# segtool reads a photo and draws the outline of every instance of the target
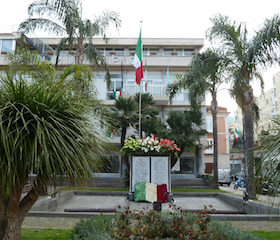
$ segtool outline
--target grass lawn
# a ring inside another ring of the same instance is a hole
[[[65,191],[72,190],[91,191],[114,191],[127,192],[129,191],[128,187],[73,187],[69,188],[64,188],[59,190]],[[172,188],[172,190],[171,191],[175,193],[176,192],[200,192],[207,193],[205,192],[216,193],[226,193],[226,191],[221,190],[217,189],[203,188]]]
[[[280,231],[253,231],[251,232],[258,236],[264,239],[269,240],[280,240]]]
[[[22,239],[25,240],[69,240],[70,236],[72,230],[70,229],[29,229],[23,228],[22,231]]]
[[[72,230],[66,229],[28,229],[24,228],[23,230],[22,228],[22,234],[23,240],[69,240],[70,235]],[[264,239],[269,240],[279,240],[280,238],[280,231],[252,231],[252,233]]]

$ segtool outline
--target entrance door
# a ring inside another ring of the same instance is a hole
[[[180,157],[180,174],[194,174],[195,172],[195,164],[194,157],[191,157],[184,156]]]

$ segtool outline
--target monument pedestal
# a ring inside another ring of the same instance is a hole
[[[148,155],[138,154],[140,155],[134,154],[136,155],[130,155],[130,184],[128,200],[133,200],[134,190],[135,184],[139,182],[150,183],[157,185],[166,184],[167,188],[168,196],[168,200],[172,199],[171,192],[171,161],[169,155]]]

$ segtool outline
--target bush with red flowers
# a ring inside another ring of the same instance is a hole
[[[165,153],[180,151],[180,148],[178,148],[174,141],[167,139],[160,139],[159,145],[161,146],[161,152],[167,152]]]

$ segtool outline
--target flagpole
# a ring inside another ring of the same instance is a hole
[[[140,80],[139,91],[139,138],[142,138],[141,129],[141,82]]]
[[[143,81],[140,81],[139,88],[139,138],[142,138],[142,135],[141,132],[142,134],[141,130],[142,132],[141,127],[141,82]],[[142,32],[142,19],[140,22],[140,28]],[[142,44],[141,48],[141,50],[143,46]],[[143,58],[143,55],[142,56]]]

